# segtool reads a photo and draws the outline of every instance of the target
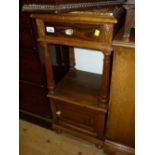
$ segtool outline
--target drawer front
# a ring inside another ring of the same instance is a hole
[[[104,113],[99,112],[94,110],[81,107],[77,105],[73,105],[73,104],[62,101],[60,101],[56,99],[52,99],[52,104],[53,116],[55,119],[55,123],[64,127],[70,128],[78,131],[83,132],[92,136],[96,137],[100,135],[100,136],[104,133],[98,133],[102,130],[103,132],[103,129],[99,129],[98,131],[99,123],[103,128],[104,124]],[[98,115],[102,115],[102,119],[100,116]]]
[[[74,39],[76,43],[76,40],[84,41],[95,42],[109,44],[111,43],[112,34],[112,28],[110,24],[98,25],[88,25],[84,24],[62,23],[56,23],[44,22],[44,24],[45,32],[46,36],[53,38],[51,37],[58,37],[60,40],[66,38]],[[111,33],[109,33],[110,31]]]

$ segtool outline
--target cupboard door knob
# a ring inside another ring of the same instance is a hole
[[[60,117],[61,113],[60,109],[59,111],[56,112],[56,115]]]
[[[71,36],[73,35],[74,31],[73,29],[66,29],[65,32],[66,35]]]

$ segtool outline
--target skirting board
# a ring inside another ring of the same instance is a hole
[[[104,147],[105,153],[111,153],[109,154],[119,153],[120,152],[125,154],[123,155],[134,155],[135,153],[135,149],[131,147],[120,144],[106,139],[104,142]]]

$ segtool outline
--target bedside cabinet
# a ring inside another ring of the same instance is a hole
[[[49,91],[48,96],[50,101],[53,119],[52,128],[58,131],[62,131],[70,133],[87,140],[96,144],[100,147],[103,145],[104,137],[104,130],[106,121],[106,117],[108,109],[109,93],[110,80],[111,64],[112,44],[112,40],[120,26],[123,20],[121,20],[124,15],[124,9],[121,7],[110,7],[96,10],[86,11],[81,11],[57,14],[32,14],[31,17],[35,19],[38,34],[38,38],[37,40],[44,49],[44,55],[47,78],[47,84]],[[78,70],[74,67],[75,63],[74,52],[73,47],[78,47],[96,49],[101,51],[104,55],[104,62],[103,71],[102,75],[86,72]],[[52,60],[49,53],[49,44],[57,44],[70,46],[69,54],[70,64],[69,63],[70,68],[68,72],[61,81],[57,85],[55,83],[52,65]]]

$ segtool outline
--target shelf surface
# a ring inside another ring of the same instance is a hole
[[[65,76],[59,83],[56,87],[54,93],[55,94],[50,94],[47,96],[54,98],[68,102],[69,102],[83,106],[87,107],[98,108],[101,110],[106,109],[100,101],[101,93],[101,80],[102,76],[98,74],[91,73],[77,70],[74,71],[71,71],[66,74]]]

